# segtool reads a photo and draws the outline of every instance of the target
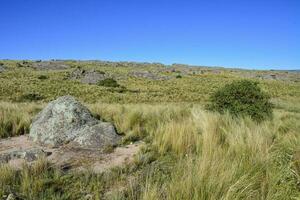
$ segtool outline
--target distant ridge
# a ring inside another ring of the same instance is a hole
[[[153,62],[133,61],[110,61],[106,60],[88,59],[81,59],[83,60],[77,59],[0,59],[0,63],[2,61],[19,61],[40,62],[87,62],[92,63],[115,64],[133,65],[137,66],[142,65],[140,66],[151,65],[169,67],[184,67],[193,68],[197,67],[204,68],[212,68],[216,69],[233,70],[242,70],[249,71],[247,70],[253,71],[251,70],[258,71],[278,71],[283,72],[300,73],[300,69],[290,69],[292,70],[286,69],[257,69],[249,67],[242,67],[238,66],[234,67],[230,66],[214,66],[187,64],[178,63],[166,64],[158,62]]]

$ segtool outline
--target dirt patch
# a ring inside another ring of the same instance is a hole
[[[132,144],[122,147],[120,147],[116,148],[114,152],[103,157],[103,160],[99,160],[95,162],[91,165],[93,171],[97,172],[101,172],[105,170],[110,168],[127,164],[133,161],[134,155],[138,152],[141,145],[141,143],[136,143],[138,144]]]
[[[36,149],[43,151],[46,158],[49,162],[60,168],[64,170],[77,170],[79,171],[92,170],[95,172],[102,172],[113,167],[120,166],[132,162],[135,154],[137,154],[140,148],[144,144],[141,142],[132,144],[124,146],[117,147],[110,153],[106,153],[102,151],[104,150],[78,148],[70,145],[65,145],[61,147],[57,148],[52,148],[44,146],[40,146],[29,139],[28,136],[19,136],[17,137],[9,138],[0,140],[0,160],[8,155],[14,155],[18,152],[24,152],[26,153],[20,155],[27,155],[26,152],[36,152]],[[29,161],[26,156],[10,156],[9,160],[2,159],[2,163],[8,163],[12,167],[17,169],[21,168],[24,162],[32,163],[36,161],[34,161],[29,159]]]
[[[33,143],[33,142],[28,139],[28,137],[23,135],[23,136],[14,137],[6,139],[4,139],[0,140],[0,154],[7,153],[14,151],[21,150],[29,149],[34,147],[38,147],[39,146]]]

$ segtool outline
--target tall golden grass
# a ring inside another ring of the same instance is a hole
[[[119,130],[133,134],[151,137],[151,145],[155,147],[160,154],[175,153],[178,160],[171,172],[170,180],[164,183],[148,178],[142,195],[143,199],[282,199],[299,197],[299,171],[296,172],[295,163],[299,161],[295,158],[300,148],[300,116],[297,111],[293,112],[280,110],[276,110],[274,119],[259,124],[248,118],[235,119],[228,114],[222,115],[204,111],[198,106],[184,105],[179,106],[173,105],[169,106],[131,105],[117,107],[108,105],[94,105],[93,110],[110,120],[115,121]]]
[[[45,199],[49,198],[64,199],[72,199],[83,198],[87,192],[93,195],[94,199],[181,199],[222,199],[226,200],[239,199],[296,199],[300,197],[300,190],[299,186],[300,178],[299,156],[300,148],[300,114],[296,111],[291,110],[292,106],[282,108],[275,110],[273,119],[259,124],[248,118],[233,118],[228,114],[222,115],[205,111],[199,105],[187,104],[150,105],[144,104],[131,105],[107,104],[90,104],[89,107],[95,115],[99,115],[103,119],[114,123],[119,133],[124,133],[124,142],[144,139],[147,145],[137,158],[136,166],[105,173],[101,175],[64,174],[40,163],[30,167],[25,167],[21,172],[17,172],[5,166],[0,168],[0,195],[12,190],[25,199]],[[21,121],[31,120],[33,111],[41,106],[26,107],[29,105],[21,105],[11,105],[10,109],[20,110],[27,114],[20,115]],[[152,157],[149,162],[144,162],[146,157],[151,153]],[[117,185],[121,185],[122,189],[111,190]],[[11,114],[16,112],[5,112]]]
[[[41,105],[36,105],[32,103],[12,104],[14,103],[1,102],[0,105],[0,138],[10,137],[28,133],[31,121],[33,116],[41,109]]]

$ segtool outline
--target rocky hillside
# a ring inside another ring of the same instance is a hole
[[[208,95],[223,85],[237,79],[251,79],[259,81],[263,87],[267,90],[273,98],[281,98],[287,94],[292,98],[297,98],[299,95],[300,74],[296,71],[262,71],[233,69],[229,69],[218,67],[190,66],[178,64],[168,65],[156,63],[115,62],[93,61],[57,60],[45,61],[20,61],[2,60],[0,67],[0,100],[4,101],[23,102],[36,101],[47,102],[55,99],[60,96],[71,95],[89,103],[100,102],[115,103],[180,102],[206,102],[208,99]]]

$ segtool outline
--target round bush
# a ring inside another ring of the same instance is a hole
[[[97,84],[98,86],[111,87],[117,87],[121,86],[117,83],[117,81],[111,78],[106,78],[106,79],[98,81]]]
[[[235,116],[245,116],[245,115],[249,116],[256,121],[261,121],[272,116],[272,110],[273,106],[270,102],[270,97],[264,92],[261,89],[258,85],[258,82],[247,80],[241,80],[239,81],[235,81],[230,84],[226,85],[214,93],[210,98],[211,102],[208,106],[209,109],[223,113],[227,111]]]
[[[44,75],[40,75],[39,77],[38,75],[38,79],[43,80],[48,79],[48,76]]]

